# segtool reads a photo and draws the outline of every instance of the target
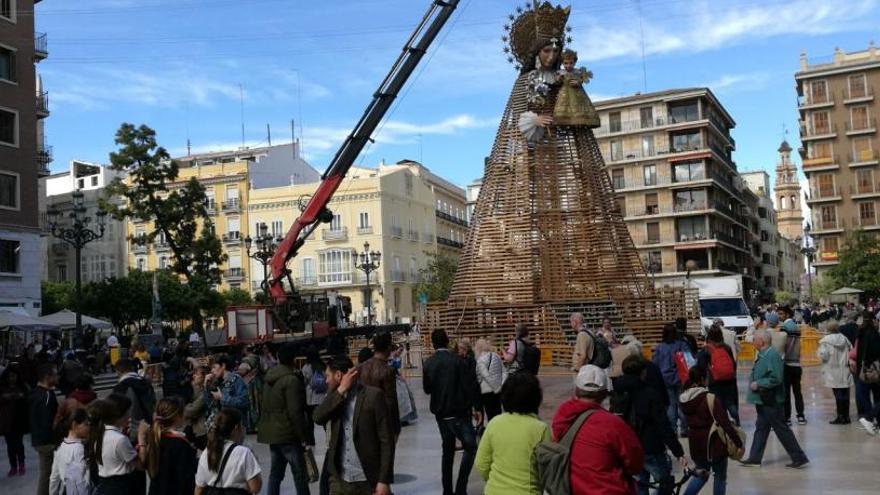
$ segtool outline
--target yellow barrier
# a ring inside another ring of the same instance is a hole
[[[740,351],[738,354],[738,361],[754,361],[756,356],[756,352],[751,342],[742,341],[740,345]]]
[[[121,355],[121,348],[119,347],[111,347],[110,350],[110,357],[111,365],[115,366],[116,362],[120,359]]]
[[[804,325],[802,327],[801,338],[801,357],[800,359],[802,366],[816,366],[821,365],[821,361],[818,356],[819,341],[823,336],[823,334],[815,329]]]

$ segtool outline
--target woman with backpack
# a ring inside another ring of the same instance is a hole
[[[242,414],[237,409],[225,407],[217,414],[212,428],[208,436],[208,443],[199,460],[195,481],[195,495],[232,494],[240,494],[259,493],[262,487],[261,469],[256,457],[250,449],[240,444],[244,437],[244,429],[242,423]]]
[[[741,425],[738,410],[738,391],[736,379],[737,366],[734,352],[724,341],[722,330],[718,326],[713,326],[708,331],[706,344],[697,357],[697,364],[703,369],[708,380],[708,391],[718,397],[724,408],[737,426]]]
[[[694,366],[689,371],[689,378],[686,388],[680,397],[682,410],[686,414],[689,430],[688,440],[690,456],[696,467],[712,472],[714,478],[713,495],[722,495],[726,493],[728,458],[728,446],[718,433],[718,428],[722,430],[729,442],[733,443],[740,452],[745,448],[739,433],[730,420],[721,402],[706,387],[706,371],[702,366]],[[696,495],[706,483],[706,479],[693,477],[686,488],[685,495]]]
[[[667,415],[674,430],[684,436],[688,435],[688,428],[684,414],[681,410],[678,398],[682,391],[682,382],[677,371],[675,359],[678,352],[691,352],[687,343],[679,338],[675,324],[670,323],[663,326],[662,341],[654,347],[652,361],[661,371],[669,400]],[[680,423],[680,429],[676,428]]]

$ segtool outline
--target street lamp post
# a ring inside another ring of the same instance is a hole
[[[377,251],[370,251],[369,242],[364,242],[364,252],[359,253],[356,268],[364,272],[366,276],[366,281],[365,296],[367,312],[367,323],[369,326],[372,322],[372,300],[370,280],[370,273],[378,269],[380,265],[381,253]]]
[[[809,223],[804,226],[804,245],[801,250],[801,252],[806,258],[808,262],[808,269],[807,273],[808,285],[808,298],[809,302],[812,302],[812,268],[816,253],[816,249],[811,240],[811,227]]]
[[[77,337],[82,337],[82,322],[81,305],[82,295],[81,250],[87,244],[103,237],[106,225],[106,212],[99,209],[97,213],[97,231],[87,228],[92,219],[86,215],[87,210],[84,204],[84,196],[82,190],[75,190],[72,194],[72,208],[68,214],[70,225],[62,222],[62,211],[54,208],[47,212],[51,235],[74,247],[75,251],[75,298],[76,326],[75,330]]]
[[[261,289],[264,295],[268,293],[267,289],[268,271],[267,267],[281,241],[281,238],[275,238],[272,234],[268,233],[268,227],[264,222],[260,227],[255,240],[248,236],[244,239],[247,257],[259,261],[263,269],[263,280],[261,284]],[[257,248],[255,252],[251,254],[251,249],[255,242]]]

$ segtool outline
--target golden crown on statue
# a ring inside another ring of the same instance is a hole
[[[542,2],[535,0],[532,5],[517,8],[517,15],[510,14],[509,18],[511,23],[504,26],[507,33],[501,40],[507,44],[503,50],[509,54],[508,61],[515,64],[518,68],[531,68],[534,64],[534,58],[539,48],[548,42],[553,42],[561,49],[564,44],[572,40],[566,35],[570,30],[566,25],[572,7],[553,6],[549,1]]]

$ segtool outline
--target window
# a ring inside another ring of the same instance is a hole
[[[705,179],[704,166],[703,161],[692,161],[688,162],[684,162],[673,164],[673,180],[676,182],[686,182]]]
[[[670,123],[674,124],[675,123],[694,121],[699,119],[699,109],[696,101],[692,101],[684,104],[673,105],[669,105]]]
[[[661,251],[649,251],[647,258],[647,268],[649,272],[653,273],[657,272],[662,271],[662,255]]]
[[[213,189],[209,189],[205,191],[205,204],[208,209],[215,209],[215,194]]]
[[[658,197],[657,193],[651,193],[645,195],[645,214],[650,215],[655,214],[659,214],[659,208]]]
[[[851,129],[856,130],[869,129],[870,125],[867,106],[859,106],[850,108]]]
[[[832,158],[832,144],[828,142],[814,142],[809,144],[810,158],[814,159],[821,158]]]
[[[646,228],[647,240],[648,243],[660,243],[660,230],[658,222],[651,222],[646,224]]]
[[[0,46],[0,79],[4,79],[8,81],[15,82],[16,80],[16,52],[6,47]]]
[[[98,185],[98,177],[96,176],[94,176],[90,178],[90,185],[94,187]]]
[[[18,209],[19,205],[19,194],[18,181],[19,177],[17,174],[0,172],[0,208]]]
[[[320,253],[319,264],[319,283],[334,283],[351,282],[352,278],[352,269],[351,252],[348,250],[329,250]]]
[[[418,267],[418,263],[416,257],[410,257],[410,278],[412,282],[417,282],[419,274]]]
[[[622,150],[622,142],[613,140],[609,142],[611,158],[612,161],[618,160],[622,160],[623,155]]]
[[[315,262],[314,258],[304,258],[302,261],[302,270],[301,272],[302,282],[308,284],[314,284],[316,280],[315,267]]]
[[[358,225],[360,229],[366,229],[370,227],[369,213],[367,212],[360,212],[359,215],[359,223]]]
[[[837,228],[836,213],[836,207],[832,205],[828,206],[822,206],[820,210],[820,214],[821,226],[824,229],[832,229]]]
[[[77,180],[77,189],[82,190],[80,189],[84,189],[85,185],[85,183],[84,179],[81,178]]]
[[[2,239],[0,242],[0,272],[18,274],[19,270],[20,242],[18,241]]]
[[[819,81],[811,81],[809,94],[808,103],[812,104],[821,103],[825,103],[829,101],[826,81],[821,80]]]
[[[57,268],[57,277],[58,281],[67,281],[67,265],[58,265]]]
[[[849,97],[850,99],[868,96],[865,74],[850,75],[848,79],[849,85]]]
[[[166,269],[168,266],[168,258],[165,256],[161,256],[159,259],[159,269]]]
[[[857,190],[859,194],[871,193],[874,192],[873,183],[873,171],[869,169],[865,170],[858,170],[857,175]]]
[[[691,132],[693,133],[681,134],[675,134],[672,136],[673,142],[673,152],[679,152],[697,150],[702,148],[701,132]]]
[[[614,189],[624,189],[625,187],[624,168],[612,169],[612,181]]]
[[[332,220],[331,219],[329,230],[332,231],[340,231],[342,230],[342,226],[341,215],[339,214],[334,214]]]
[[[146,271],[146,258],[140,257],[136,259],[136,265],[138,270],[142,271]]]
[[[0,142],[14,146],[18,146],[18,116],[17,112],[3,109],[0,109]]]
[[[654,138],[651,134],[651,136],[642,136],[641,143],[642,147],[641,149],[643,157],[649,157],[654,155]]]
[[[0,0],[0,16],[11,20],[15,20],[15,0]]]
[[[819,135],[830,134],[832,131],[830,121],[829,112],[825,111],[820,111],[811,113],[812,128],[810,134]]]
[[[838,241],[837,237],[832,236],[830,237],[823,237],[821,240],[821,247],[819,255],[819,259],[823,261],[833,261],[838,259]]]
[[[707,205],[706,197],[707,199],[706,191],[701,189],[693,190],[676,191],[674,195],[674,210],[678,212],[701,210],[706,209]]]
[[[625,197],[621,196],[619,196],[615,198],[615,199],[618,209],[621,215],[621,216],[625,217],[626,215],[626,202]]]
[[[621,115],[620,112],[613,112],[609,114],[609,132],[620,132],[622,129]]]
[[[238,208],[240,204],[239,197],[239,189],[236,187],[227,187],[225,192],[226,194],[226,203],[227,207],[232,208]]]
[[[834,196],[834,175],[830,173],[823,173],[817,175],[818,189],[816,192],[819,197],[827,197]],[[794,201],[792,201],[792,206],[794,206]]]
[[[679,242],[684,242],[696,240],[702,240],[706,239],[706,231],[705,218],[701,216],[695,217],[681,218],[676,221]]]
[[[876,223],[875,218],[875,206],[873,201],[871,202],[865,202],[859,203],[859,211],[860,225],[867,226],[871,226]]]
[[[274,238],[278,238],[284,236],[283,226],[283,222],[280,220],[273,220],[271,226],[271,232]]]
[[[656,167],[653,163],[649,165],[645,165],[643,168],[644,186],[652,186],[657,184],[657,178]]]
[[[227,234],[231,237],[237,235],[240,231],[240,219],[237,217],[227,217]]]
[[[640,110],[640,120],[641,128],[648,128],[653,126],[653,111],[652,107],[641,107]]]

